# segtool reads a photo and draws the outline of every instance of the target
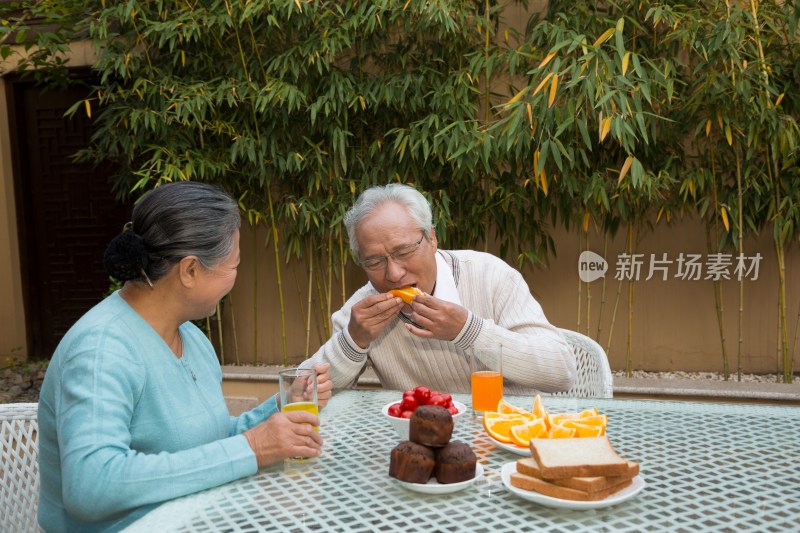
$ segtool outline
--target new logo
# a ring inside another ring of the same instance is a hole
[[[586,250],[580,254],[578,262],[579,276],[582,281],[588,283],[603,277],[608,270],[608,263],[603,257],[591,251]]]

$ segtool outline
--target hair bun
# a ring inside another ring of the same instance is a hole
[[[143,239],[132,230],[124,231],[113,238],[106,249],[104,256],[104,268],[109,275],[122,282],[142,277],[142,271],[146,269],[149,263],[148,256]]]

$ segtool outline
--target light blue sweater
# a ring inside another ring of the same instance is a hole
[[[258,470],[256,457],[241,433],[277,412],[275,397],[239,417],[230,417],[221,389],[221,370],[212,345],[199,329],[187,321],[180,328],[185,350],[182,359],[177,359],[163,340],[116,292],[85,314],[69,331],[58,346],[47,370],[39,401],[40,495],[38,521],[46,532],[69,531],[112,531],[121,529],[162,502],[253,474]]]

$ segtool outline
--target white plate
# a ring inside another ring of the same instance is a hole
[[[434,477],[425,484],[412,483],[401,481],[395,478],[392,479],[407,489],[416,492],[428,494],[445,494],[459,491],[464,489],[473,484],[483,475],[484,471],[482,464],[477,461],[475,475],[472,479],[461,482],[448,484],[440,484]]]
[[[525,456],[531,456],[531,451],[529,447],[521,447],[514,444],[504,443],[499,441],[488,435],[490,441],[498,447],[502,449],[518,455]]]
[[[554,498],[532,491],[520,489],[511,485],[510,480],[511,474],[516,472],[516,462],[510,462],[503,466],[501,472],[502,482],[509,492],[524,499],[547,507],[563,509],[580,510],[598,509],[622,503],[637,495],[645,486],[644,480],[638,475],[632,479],[632,484],[618,492],[613,494],[602,500],[596,501],[577,501]]]

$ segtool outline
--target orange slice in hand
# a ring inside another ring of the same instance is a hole
[[[531,439],[543,436],[547,436],[548,432],[543,418],[539,418],[531,422],[514,426],[510,430],[510,435],[512,442],[518,446],[525,447],[529,447]]]
[[[499,442],[512,443],[510,431],[512,427],[530,422],[527,418],[523,416],[498,413],[494,412],[485,412],[483,419],[483,424],[485,429],[489,435]]]
[[[389,290],[388,292],[402,299],[405,304],[411,304],[415,296],[419,294],[423,294],[423,292],[417,288],[412,286],[408,286],[402,288]]]

